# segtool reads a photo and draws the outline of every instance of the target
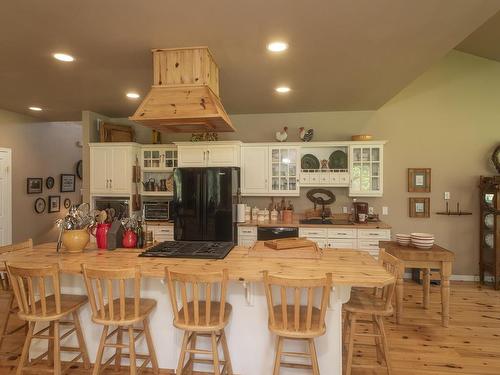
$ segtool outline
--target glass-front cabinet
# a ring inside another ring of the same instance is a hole
[[[145,171],[171,171],[177,167],[177,150],[175,146],[153,146],[149,147],[142,147],[142,166]]]
[[[383,145],[360,144],[350,145],[350,180],[349,196],[383,196]]]
[[[279,193],[282,195],[297,195],[299,192],[299,185],[298,181],[299,177],[299,171],[298,162],[300,151],[299,147],[273,146],[270,149],[270,193]]]

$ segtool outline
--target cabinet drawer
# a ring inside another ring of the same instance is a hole
[[[154,228],[154,233],[157,235],[173,235],[174,231],[174,227],[172,226],[158,226]]]
[[[253,227],[242,226],[240,227],[238,227],[238,235],[241,236],[254,236],[256,239],[257,233],[257,227],[251,226]]]
[[[390,229],[358,229],[358,238],[363,239],[371,239],[390,240],[391,234]]]
[[[349,249],[356,249],[357,247],[357,240],[355,239],[330,239],[327,246],[328,248]]]
[[[300,183],[303,184],[308,184],[310,182],[310,178],[308,173],[301,173],[300,176]]]
[[[332,229],[328,229],[328,238],[338,238],[355,239],[357,236],[357,229],[353,228],[336,228]]]
[[[322,238],[326,239],[327,237],[327,229],[325,228],[299,228],[299,236],[302,237]]]
[[[363,250],[379,250],[379,242],[378,240],[358,239],[357,244],[357,248]]]

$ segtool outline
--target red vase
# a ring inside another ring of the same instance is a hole
[[[97,247],[100,249],[107,249],[107,235],[108,231],[111,226],[111,223],[100,223],[102,224],[97,224],[97,228],[96,226],[95,229],[92,233],[95,237],[96,239]]]
[[[137,244],[137,236],[135,232],[133,230],[129,229],[124,232],[123,239],[122,244],[123,242],[123,247],[128,248],[135,248]]]

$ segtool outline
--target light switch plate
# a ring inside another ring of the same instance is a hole
[[[382,209],[382,215],[388,215],[389,210],[387,206],[383,206]]]
[[[344,206],[343,208],[342,206],[342,211],[344,214],[348,213],[348,208]]]
[[[368,209],[368,213],[371,215],[375,214],[374,213],[374,207],[369,207]]]
[[[449,200],[451,197],[451,196],[450,192],[445,192],[444,194],[444,198],[445,200]]]

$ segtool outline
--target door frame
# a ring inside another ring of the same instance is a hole
[[[6,152],[8,159],[8,164],[7,166],[9,170],[8,189],[8,203],[7,208],[8,210],[7,215],[8,219],[8,223],[7,242],[4,244],[0,243],[0,246],[4,245],[8,245],[12,243],[12,186],[12,150],[9,148],[4,148],[0,147],[0,152]]]

